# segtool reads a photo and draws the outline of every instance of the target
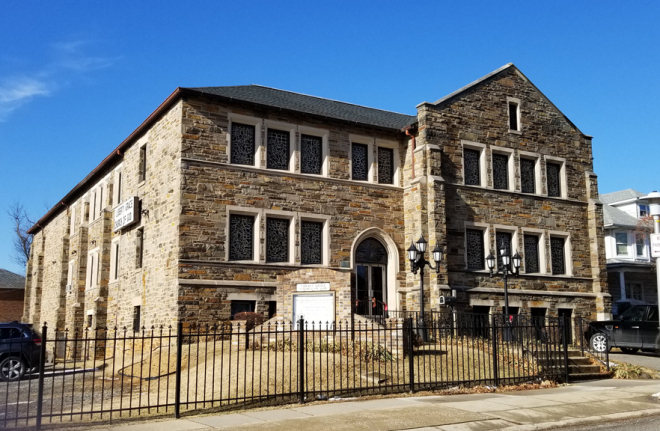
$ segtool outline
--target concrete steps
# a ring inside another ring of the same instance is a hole
[[[582,355],[582,352],[578,349],[568,348],[568,362],[569,382],[578,381],[600,379],[610,378],[610,375],[606,373],[601,373],[601,369],[599,365],[593,364],[590,358]],[[538,352],[538,363],[544,367],[551,368],[563,368],[564,364],[564,351],[557,351],[555,352]]]

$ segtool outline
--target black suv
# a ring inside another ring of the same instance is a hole
[[[37,368],[39,365],[41,342],[41,336],[37,331],[33,329],[31,324],[14,322],[10,323],[0,323],[0,380],[5,381],[15,381],[20,380],[29,369]]]
[[[660,334],[658,316],[658,307],[654,305],[636,305],[628,309],[614,320],[608,321],[591,322],[586,337],[590,342],[592,348],[597,352],[604,352],[612,347],[619,347],[623,353],[635,353],[639,350],[648,351],[655,351],[660,350]]]

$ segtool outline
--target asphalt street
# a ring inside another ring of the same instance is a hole
[[[623,354],[617,349],[613,349],[610,353],[610,361],[615,362],[624,362],[660,371],[660,353],[654,353],[638,352],[635,354]]]
[[[618,431],[622,430],[631,431],[657,431],[659,427],[660,416],[650,416],[648,417],[638,418],[620,421],[616,421],[600,424],[593,424],[585,426],[561,428],[554,429],[556,431]]]

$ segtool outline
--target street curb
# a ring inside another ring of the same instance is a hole
[[[502,430],[513,431],[547,430],[571,426],[588,425],[597,422],[605,423],[610,421],[614,421],[660,415],[660,408],[628,412],[624,412],[581,418],[576,418],[552,422],[537,424],[518,425],[516,426],[501,428]]]

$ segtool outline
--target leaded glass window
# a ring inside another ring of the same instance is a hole
[[[323,243],[322,238],[323,226],[323,222],[303,221],[301,223],[301,264],[322,264],[322,249]]]
[[[472,229],[466,229],[466,238],[467,260],[467,269],[485,269],[484,254],[484,233],[482,230]]]
[[[551,249],[552,267],[552,275],[558,275],[565,274],[565,256],[564,249],[565,239],[561,237],[552,237],[550,240]]]
[[[522,158],[520,160],[521,184],[521,191],[524,193],[536,193],[536,181],[535,177],[536,173],[535,164],[535,160]]]
[[[368,178],[368,145],[352,143],[352,180],[361,180],[366,181]]]
[[[230,216],[229,247],[229,260],[253,260],[254,258],[253,250],[254,228],[254,216],[231,214]]]
[[[511,258],[512,254],[511,250],[512,234],[509,232],[496,232],[496,244],[497,262],[498,268],[502,268],[502,256],[500,251],[504,247],[507,253]]]
[[[393,184],[394,180],[394,149],[389,148],[378,147],[378,182],[384,184]]]
[[[289,170],[290,148],[290,132],[272,129],[268,129],[267,134],[267,146],[266,150],[267,154],[267,168],[272,169]]]
[[[526,273],[540,273],[539,245],[539,237],[535,235],[524,235],[524,248],[525,270]]]
[[[322,174],[322,169],[323,158],[322,153],[322,139],[321,137],[306,135],[302,134],[301,137],[301,164],[300,162],[301,173],[310,174]]]
[[[266,262],[289,262],[289,226],[290,222],[288,219],[272,218],[267,218],[266,223]]]
[[[553,197],[561,197],[561,184],[560,177],[561,165],[554,163],[547,163],[546,168],[547,182],[548,196]]]
[[[232,123],[231,128],[231,163],[235,164],[254,165],[255,149],[255,126],[236,123]]]
[[[493,187],[496,189],[509,189],[508,166],[509,156],[501,154],[493,153],[492,157],[493,169]]]
[[[464,180],[466,185],[481,185],[480,151],[466,148],[464,148]]]

